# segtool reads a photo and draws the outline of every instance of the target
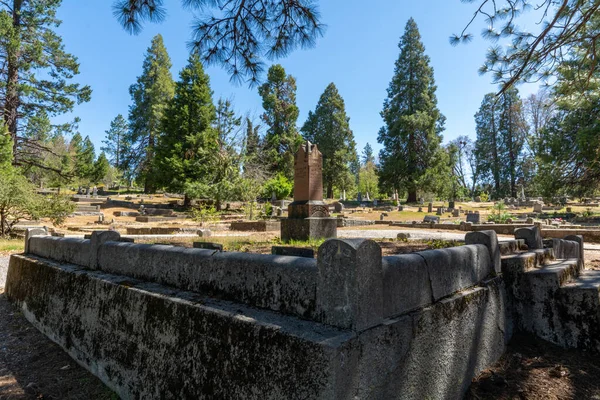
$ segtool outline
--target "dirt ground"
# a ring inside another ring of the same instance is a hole
[[[600,399],[600,359],[596,356],[575,350],[567,350],[535,338],[529,335],[517,334],[513,338],[509,345],[508,350],[498,362],[475,378],[466,397],[467,400],[492,399],[562,400],[581,399]]]
[[[26,320],[22,314],[9,303],[0,288],[0,337],[0,400],[19,400],[23,399],[52,400],[112,400],[120,398],[110,390],[97,378],[79,365],[57,345],[49,340]]]

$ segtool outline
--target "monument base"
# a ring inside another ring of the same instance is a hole
[[[281,237],[282,241],[287,242],[291,240],[307,241],[311,239],[332,238],[337,238],[337,218],[328,218],[310,217],[312,218],[296,219],[290,218],[281,220]]]

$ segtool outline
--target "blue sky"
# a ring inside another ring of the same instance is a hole
[[[435,73],[439,109],[447,117],[444,143],[463,134],[475,138],[474,116],[485,94],[498,88],[491,83],[491,76],[478,76],[477,69],[482,63],[490,43],[478,37],[484,21],[472,27],[475,38],[470,44],[454,47],[449,44],[448,36],[461,30],[471,17],[476,4],[465,4],[458,0],[380,0],[369,2],[361,0],[320,0],[321,19],[327,26],[324,37],[319,39],[315,48],[296,51],[286,58],[277,60],[297,81],[297,103],[300,109],[299,126],[304,123],[309,110],[314,110],[319,97],[329,83],[334,81],[344,99],[359,152],[368,141],[378,151],[381,147],[377,142],[377,134],[383,123],[379,115],[399,50],[397,46],[407,21],[412,16],[416,21]],[[144,55],[154,35],[161,33],[173,64],[172,71],[175,80],[189,55],[187,43],[191,36],[192,13],[181,8],[179,0],[167,0],[168,16],[162,24],[147,24],[140,35],[130,35],[121,28],[112,14],[111,1],[97,2],[91,7],[88,0],[64,0],[57,16],[64,21],[58,31],[63,37],[66,49],[78,57],[80,64],[79,82],[90,85],[93,90],[91,102],[76,107],[74,114],[81,118],[80,133],[90,136],[98,151],[111,120],[119,113],[127,116],[130,99],[128,89],[141,72]],[[238,113],[259,115],[262,110],[260,97],[257,90],[231,83],[225,71],[211,66],[208,70],[215,101],[218,97],[233,98]],[[537,91],[533,86],[520,86],[522,96]]]

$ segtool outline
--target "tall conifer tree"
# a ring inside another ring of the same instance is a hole
[[[126,141],[128,129],[128,124],[124,117],[120,114],[111,121],[109,130],[106,131],[106,139],[102,142],[105,146],[101,147],[101,150],[107,154],[109,162],[116,168],[121,168],[124,159],[124,155],[128,153],[130,144]]]
[[[274,174],[281,173],[289,179],[293,178],[293,161],[294,153],[302,142],[302,137],[298,134],[296,124],[299,112],[296,102],[296,82],[293,76],[287,75],[283,67],[277,63],[269,68],[267,80],[258,90],[263,100],[263,107],[265,111],[260,118],[268,125],[263,148],[264,162],[268,164],[269,171]]]
[[[126,169],[137,171],[138,178],[143,180],[145,192],[152,192],[156,189],[155,174],[153,170],[155,149],[157,138],[161,134],[162,124],[166,109],[174,94],[175,87],[170,71],[171,61],[163,42],[163,37],[159,34],[154,37],[143,64],[143,72],[129,90],[134,104],[130,107],[129,117],[130,135],[127,140],[133,144],[126,163]]]
[[[219,152],[219,135],[214,126],[216,115],[208,76],[204,71],[203,67],[198,55],[194,53],[190,56],[187,66],[181,71],[179,80],[176,84],[175,95],[168,105],[163,123],[163,133],[160,137],[156,154],[155,169],[160,185],[172,191],[179,192],[184,192],[188,183],[195,182],[208,182],[211,178],[215,165],[215,158]]]
[[[417,202],[417,189],[424,189],[422,179],[426,173],[440,157],[435,156],[440,150],[441,134],[445,119],[438,109],[434,76],[429,57],[425,55],[425,50],[415,21],[411,18],[408,22],[399,44],[400,54],[395,64],[394,76],[387,91],[388,95],[381,113],[385,126],[379,131],[378,142],[384,145],[380,153],[380,186],[390,189],[406,190],[408,194],[408,202]]]
[[[0,59],[2,66],[0,70],[0,108],[3,113],[3,122],[7,127],[12,141],[13,163],[26,166],[34,166],[57,171],[45,163],[46,157],[39,154],[50,149],[36,137],[31,137],[24,132],[30,120],[41,114],[46,114],[51,117],[72,111],[75,104],[90,101],[91,88],[72,82],[72,78],[79,73],[79,64],[76,57],[66,52],[61,37],[53,30],[62,23],[55,15],[62,0],[33,1],[29,0],[13,0],[0,3]],[[68,123],[51,127],[62,131],[72,129],[72,124]]]
[[[301,130],[306,139],[317,144],[319,149],[323,156],[323,182],[325,186],[327,198],[333,198],[333,186],[340,186],[350,169],[350,163],[356,159],[356,146],[353,134],[349,126],[349,119],[346,114],[344,101],[334,84],[330,83],[321,96],[314,112],[310,111],[307,120]]]

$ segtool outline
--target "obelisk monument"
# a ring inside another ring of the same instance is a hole
[[[322,155],[316,146],[308,141],[300,147],[295,156],[294,167],[294,202],[288,206],[288,218],[281,221],[281,237],[282,241],[299,240],[308,240],[312,238],[332,238],[337,237],[337,218],[330,218],[328,207],[323,200],[322,163]]]

